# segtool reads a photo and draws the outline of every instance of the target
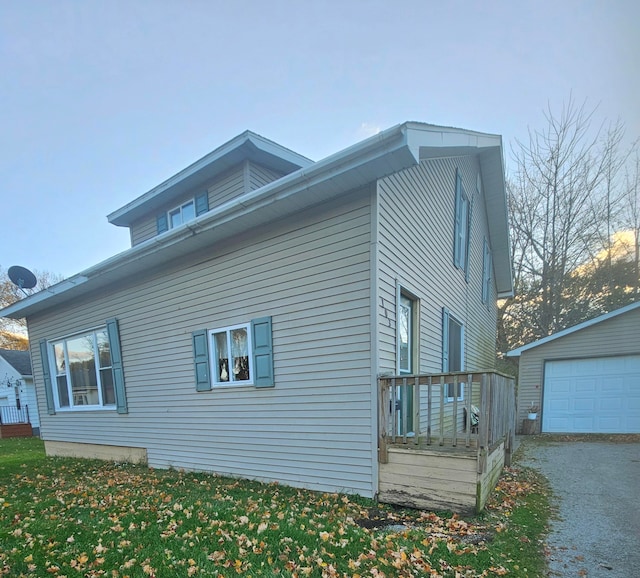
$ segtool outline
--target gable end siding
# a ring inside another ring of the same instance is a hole
[[[442,364],[442,307],[446,308],[464,324],[465,344],[465,369],[492,369],[495,365],[495,343],[497,311],[495,287],[491,287],[488,304],[482,304],[482,279],[484,240],[488,230],[484,201],[475,192],[479,164],[474,156],[430,160],[380,180],[378,184],[379,206],[379,276],[378,315],[380,335],[380,373],[395,372],[395,288],[397,283],[413,292],[420,300],[420,372],[440,372]],[[467,273],[455,267],[452,258],[454,241],[456,187],[456,170],[460,175],[465,189],[474,202],[470,233],[469,262]]]

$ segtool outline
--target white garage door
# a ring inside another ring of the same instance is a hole
[[[600,433],[640,433],[640,355],[545,362],[544,400],[542,419],[542,432]]]

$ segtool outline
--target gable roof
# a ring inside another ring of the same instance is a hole
[[[520,347],[510,351],[506,355],[509,357],[518,357],[524,352],[528,350],[553,341],[560,338],[593,326],[609,319],[611,319],[634,310],[640,308],[640,301],[626,306],[599,316],[558,332],[526,345]]]
[[[29,351],[24,351],[0,349],[0,356],[4,358],[21,376],[31,376],[32,374],[31,363]]]
[[[119,226],[129,226],[137,219],[158,208],[172,198],[214,179],[218,175],[245,160],[250,160],[284,174],[288,174],[303,167],[312,165],[313,161],[253,132],[247,130],[221,146],[123,207],[106,216],[110,223]]]
[[[182,225],[132,247],[70,278],[26,298],[0,311],[1,316],[16,318],[48,310],[55,306],[158,266],[229,238],[369,184],[375,180],[415,165],[425,159],[451,155],[478,154],[483,175],[496,284],[499,298],[512,295],[512,282],[502,144],[501,136],[413,122],[408,122],[390,128],[317,162],[302,167],[258,189],[247,192]],[[218,162],[231,149],[235,150],[250,141],[255,144],[257,135],[246,132],[215,151],[143,196],[109,216],[112,224],[124,223],[145,204],[145,210],[175,186],[180,187],[191,173]],[[292,152],[280,146],[279,152],[286,157]]]

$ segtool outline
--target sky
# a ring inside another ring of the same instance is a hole
[[[0,193],[3,233],[0,245],[0,268],[19,265],[68,277],[130,247],[128,229],[110,225],[105,217],[248,128],[316,161],[387,128],[409,119],[503,135],[508,168],[510,147],[518,140],[527,141],[529,129],[544,128],[544,112],[548,107],[557,112],[571,99],[595,110],[596,123],[620,120],[625,125],[627,142],[640,136],[640,3],[635,0],[541,0],[537,1],[375,0],[0,0]]]

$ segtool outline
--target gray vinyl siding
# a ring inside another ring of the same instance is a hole
[[[372,395],[370,317],[370,194],[368,190],[344,194],[340,203],[319,207],[255,232],[250,243],[220,245],[189,260],[122,286],[109,287],[102,294],[28,319],[32,344],[104,324],[105,318],[116,317],[119,321],[129,414],[120,416],[114,411],[59,412],[42,418],[42,437],[49,440],[146,447],[150,466],[186,468],[279,482],[326,491],[347,491],[372,496],[376,488],[374,465],[376,453],[370,428],[376,414],[377,401]],[[191,338],[193,330],[219,328],[265,316],[272,316],[275,388],[265,389],[243,386],[196,393]],[[32,353],[40,403],[44,407],[40,351],[34,346]]]
[[[282,177],[284,175],[256,163],[247,162],[248,167],[249,189],[254,190],[266,185]]]
[[[483,196],[475,191],[479,164],[474,156],[465,157],[429,160],[380,180],[378,184],[378,227],[379,233],[378,248],[379,270],[377,305],[379,334],[379,374],[391,374],[396,372],[396,283],[419,298],[419,372],[440,372],[442,368],[442,308],[446,307],[465,327],[465,370],[489,370],[495,367],[496,305],[496,291],[493,285],[486,305],[482,303],[483,240],[487,234],[487,218]],[[463,272],[454,266],[453,253],[456,167],[460,172],[467,195],[474,199],[473,204],[468,283]]]
[[[522,426],[522,421],[527,417],[528,409],[532,404],[542,408],[542,402],[545,361],[624,355],[640,354],[640,308],[628,312],[601,322],[533,348],[521,354],[519,362],[518,403],[518,427]]]

